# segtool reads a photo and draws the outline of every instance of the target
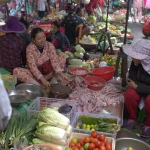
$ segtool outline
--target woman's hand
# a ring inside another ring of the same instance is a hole
[[[42,76],[40,79],[42,83],[42,84],[45,88],[50,87],[50,82],[49,82]]]
[[[67,84],[72,81],[67,77],[67,75],[65,73],[61,72],[59,73],[58,73],[64,82]]]
[[[130,79],[128,79],[127,84],[128,87],[130,88],[137,89],[137,84],[136,86],[135,82]]]
[[[50,79],[52,75],[50,74],[46,75],[44,75],[44,77],[47,81],[48,80]]]

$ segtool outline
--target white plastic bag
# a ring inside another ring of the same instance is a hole
[[[89,4],[90,2],[90,0],[82,0],[80,1],[84,4]]]
[[[140,111],[143,107],[144,109],[145,103],[145,99],[146,98],[142,97],[139,103],[139,106],[138,104]]]

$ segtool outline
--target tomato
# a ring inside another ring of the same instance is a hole
[[[81,147],[80,143],[78,143],[76,144],[74,145],[79,149]]]
[[[69,147],[71,147],[71,148],[75,146],[75,145],[72,141],[69,143]]]
[[[101,145],[105,146],[105,142],[101,141],[100,142],[100,147]]]
[[[98,148],[94,148],[93,150],[100,150]]]
[[[98,141],[98,139],[96,138],[92,138],[91,143],[92,143],[96,144],[94,143]]]
[[[94,143],[90,143],[88,148],[90,149],[88,150],[93,150],[95,148],[95,144]]]
[[[73,149],[71,150],[80,150],[75,146],[71,148]]]
[[[82,139],[78,139],[78,144],[79,142],[81,146],[84,146],[84,140]]]
[[[93,138],[92,136],[89,137],[90,139],[91,142]]]
[[[101,144],[102,143],[98,140],[94,143],[96,148],[99,148]]]
[[[99,149],[100,150],[106,150],[106,147],[103,145],[101,145]]]
[[[101,141],[105,141],[105,135],[103,134],[99,134],[99,140]]]
[[[112,144],[110,142],[106,142],[105,144],[106,150],[112,150]]]
[[[90,137],[85,137],[84,140],[85,143],[90,143],[91,140]]]
[[[82,146],[78,149],[80,150],[84,150],[84,147]]]
[[[96,131],[92,131],[91,134],[92,137],[95,138],[97,137],[97,132]]]

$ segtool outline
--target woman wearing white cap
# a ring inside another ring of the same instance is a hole
[[[146,40],[141,40],[137,42],[132,46],[130,46],[124,45],[123,48],[124,53],[128,55],[132,58],[132,62],[130,67],[128,79],[127,84],[128,88],[125,95],[125,103],[129,116],[128,120],[126,122],[125,121],[123,126],[126,128],[130,129],[136,124],[137,120],[137,111],[139,103],[142,97],[144,97],[145,107],[144,107],[146,114],[146,120],[145,120],[143,129],[141,135],[143,137],[150,137],[150,41]]]

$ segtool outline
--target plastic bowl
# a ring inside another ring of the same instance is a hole
[[[114,75],[115,67],[111,66],[105,66],[107,67],[102,67],[94,69],[92,72],[93,75],[96,76],[100,77],[107,81],[108,80],[110,80]]]
[[[87,83],[89,89],[94,90],[98,90],[102,89],[105,85],[106,84],[105,80],[97,76],[87,76],[89,77],[85,77],[85,79]],[[94,85],[96,84],[101,84],[99,85]]]
[[[60,150],[58,148],[50,144],[39,144],[39,146],[41,146],[45,148],[49,148],[53,150]],[[33,145],[32,145],[24,148],[22,149],[24,150],[30,150],[31,147],[32,149]]]
[[[72,75],[78,76],[82,76],[84,79],[88,74],[89,72],[90,71],[85,68],[71,68],[70,70],[69,68],[69,73]],[[81,73],[77,73],[77,71],[85,71],[85,73],[79,74]]]

